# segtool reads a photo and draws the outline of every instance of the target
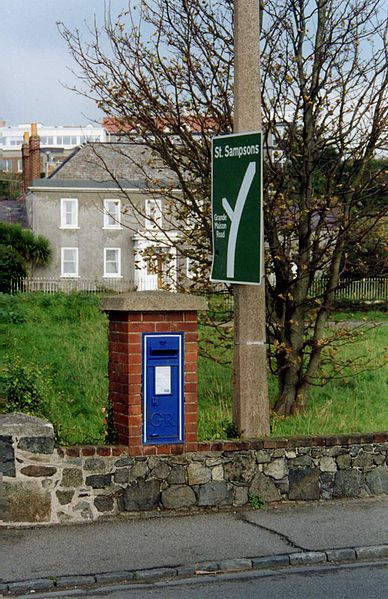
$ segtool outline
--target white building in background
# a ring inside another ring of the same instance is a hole
[[[86,142],[106,142],[107,136],[104,127],[90,124],[73,126],[61,125],[50,126],[39,123],[37,125],[40,142],[43,172],[46,176],[56,168],[72,151],[76,147],[81,145]],[[0,171],[18,173],[22,173],[22,162],[21,149],[23,141],[23,134],[30,131],[31,124],[7,125],[6,121],[0,120]]]
[[[34,275],[38,286],[41,276],[50,279],[58,290],[65,286],[79,289],[83,281],[94,282],[94,286],[122,291],[130,289],[146,290],[166,288],[175,291],[178,272],[180,277],[186,276],[186,262],[184,256],[178,255],[173,243],[181,235],[180,228],[166,216],[170,211],[164,209],[167,203],[158,190],[149,188],[148,181],[157,180],[168,188],[176,184],[173,175],[147,147],[138,143],[116,143],[87,143],[73,150],[72,154],[48,177],[34,179],[26,198],[28,224],[35,234],[43,235],[49,240],[53,252],[51,263],[46,267],[36,269]]]

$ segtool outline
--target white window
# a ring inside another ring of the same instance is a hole
[[[18,172],[22,172],[23,170],[23,161],[22,159],[18,159]]]
[[[7,172],[11,172],[12,170],[12,162],[11,160],[7,160],[3,159],[5,160],[0,160],[0,171]]]
[[[121,248],[104,248],[104,277],[121,277]]]
[[[121,228],[121,201],[119,200],[106,199],[104,202],[104,228],[111,229],[117,229]]]
[[[78,198],[61,198],[61,228],[78,228]]]
[[[61,277],[78,277],[78,248],[74,247],[61,247]]]
[[[150,229],[161,228],[162,224],[162,201],[158,199],[149,199],[145,201],[145,217],[146,215],[145,228]]]

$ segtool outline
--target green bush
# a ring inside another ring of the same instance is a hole
[[[15,282],[23,278],[26,274],[26,267],[23,259],[17,251],[10,246],[0,244],[0,293],[10,293]]]
[[[1,383],[5,412],[12,412],[16,411],[40,417],[48,416],[48,394],[50,382],[44,369],[41,369],[34,365],[23,363],[20,357],[9,358],[1,376]]]

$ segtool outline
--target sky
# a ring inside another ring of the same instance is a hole
[[[60,20],[71,29],[86,30],[85,21],[92,24],[95,15],[98,23],[103,24],[105,0],[0,0],[0,119],[4,119],[8,125],[37,122],[47,125],[83,125],[89,122],[101,121],[103,115],[96,107],[93,101],[66,89],[64,85],[74,85],[76,81],[70,70],[76,66],[55,24]],[[127,0],[109,0],[113,14],[118,14],[127,4]]]

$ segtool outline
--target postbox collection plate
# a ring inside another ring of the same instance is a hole
[[[184,442],[184,333],[143,333],[142,338],[142,399],[143,421],[143,444],[175,444]]]

